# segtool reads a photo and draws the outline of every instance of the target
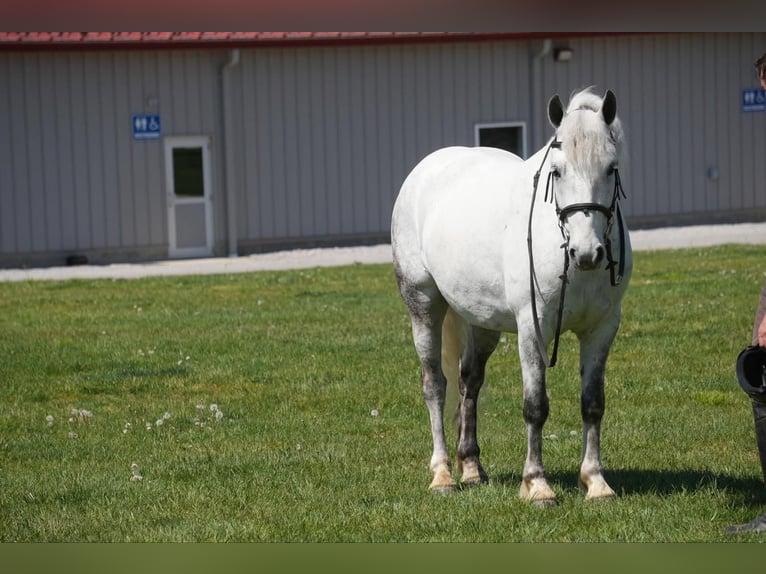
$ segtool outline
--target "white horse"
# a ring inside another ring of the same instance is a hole
[[[602,98],[586,90],[574,94],[565,113],[558,95],[549,100],[548,117],[556,132],[548,144],[526,161],[508,152],[490,148],[447,147],[429,154],[411,172],[402,185],[392,214],[392,244],[395,271],[401,294],[410,314],[414,344],[422,367],[422,391],[430,418],[434,450],[430,462],[432,491],[447,492],[455,488],[445,441],[443,419],[447,380],[458,379],[459,390],[457,463],[463,485],[488,481],[480,462],[476,431],[478,395],[484,380],[485,366],[503,331],[517,332],[523,382],[523,414],[529,439],[519,495],[540,505],[556,504],[556,495],[547,483],[542,458],[542,431],[550,410],[546,387],[546,367],[554,365],[559,332],[573,331],[579,339],[582,384],[583,456],[578,477],[588,499],[607,498],[615,494],[604,479],[600,451],[600,427],[604,409],[604,366],[620,322],[622,298],[629,282],[632,264],[630,243],[619,206],[621,187],[617,169],[623,145],[623,132],[616,111],[616,99],[611,90]],[[555,341],[552,360],[546,356],[550,341]]]

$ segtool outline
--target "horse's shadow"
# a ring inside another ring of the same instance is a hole
[[[766,500],[766,492],[763,481],[753,478],[742,478],[720,473],[698,470],[657,470],[635,469],[607,469],[604,476],[618,496],[642,495],[647,494],[661,496],[669,496],[685,492],[691,493],[712,488],[726,491],[732,495],[734,503],[749,505],[762,505]],[[576,472],[565,472],[554,471],[545,473],[551,485],[562,489],[577,488],[578,477]],[[520,475],[506,473],[489,479],[505,485],[511,486],[520,483]]]

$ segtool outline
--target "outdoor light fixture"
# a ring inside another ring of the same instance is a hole
[[[573,55],[573,51],[569,48],[563,47],[558,47],[560,48],[555,48],[553,53],[554,61],[559,62],[566,62],[570,61]]]

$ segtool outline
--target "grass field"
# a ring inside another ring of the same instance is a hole
[[[430,433],[419,389],[419,371],[404,306],[399,299],[390,265],[197,277],[0,284],[0,541],[89,541],[272,541],[629,542],[754,541],[758,536],[725,537],[723,527],[761,513],[765,499],[748,400],[737,385],[733,367],[738,351],[749,342],[753,315],[764,279],[763,248],[755,246],[724,247],[635,254],[635,272],[624,303],[623,322],[607,366],[607,408],[603,428],[603,456],[607,479],[620,496],[606,503],[586,503],[576,486],[581,444],[575,338],[563,336],[558,366],[549,373],[551,415],[545,429],[544,458],[552,487],[559,496],[559,506],[542,510],[517,499],[526,439],[521,413],[521,393],[515,336],[507,334],[490,362],[480,410],[479,439],[490,484],[442,497],[429,494]]]

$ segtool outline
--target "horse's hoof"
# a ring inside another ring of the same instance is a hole
[[[473,460],[471,461],[464,461],[460,463],[461,477],[460,481],[462,486],[469,487],[488,483],[488,477],[482,466],[477,461]]]
[[[590,484],[586,484],[586,482],[580,479],[579,484],[581,492],[585,493],[587,501],[602,501],[609,500],[616,498],[616,494],[601,476],[598,475],[590,478]]]
[[[551,489],[544,478],[536,478],[528,481],[523,479],[519,491],[520,498],[528,500],[539,507],[545,507],[556,506],[557,502],[555,494]]]

